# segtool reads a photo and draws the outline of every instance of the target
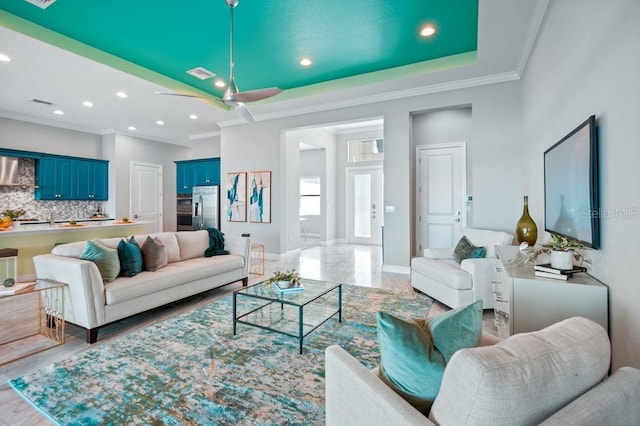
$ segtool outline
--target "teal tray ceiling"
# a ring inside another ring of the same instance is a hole
[[[304,94],[377,81],[377,74],[387,79],[473,63],[476,57],[478,24],[478,0],[289,0],[241,0],[234,12],[235,78],[241,91],[277,86],[292,93]],[[119,0],[94,1],[80,0],[58,0],[44,10],[22,0],[0,0],[0,25],[25,34],[177,91],[212,95],[219,98],[225,90],[213,86],[213,80],[200,80],[186,73],[190,68],[203,67],[217,74],[216,78],[227,81],[229,72],[229,10],[224,0],[192,0],[185,2],[170,0],[143,1]],[[419,30],[429,24],[435,27],[436,33],[429,38],[420,37]],[[311,67],[302,67],[298,61],[307,56],[314,62]]]

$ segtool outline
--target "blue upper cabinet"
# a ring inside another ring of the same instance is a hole
[[[191,194],[193,190],[193,186],[199,186],[220,185],[220,158],[210,158],[204,159],[185,161],[176,161],[176,189],[178,194]]]
[[[108,200],[108,162],[99,160],[77,160],[76,165],[76,193],[74,199],[83,200],[87,200],[104,201]]]
[[[194,182],[194,165],[189,161],[182,162],[176,162],[176,174],[177,180],[176,185],[177,185],[176,189],[178,194],[191,194]]]
[[[194,173],[194,186],[219,185],[220,183],[220,158],[212,158],[214,159],[198,160],[194,163],[195,168]]]
[[[108,200],[108,161],[46,155],[44,155],[37,161],[36,174],[36,180],[38,187],[35,192],[35,199],[40,200],[90,200],[103,201]]]

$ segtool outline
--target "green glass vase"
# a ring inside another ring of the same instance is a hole
[[[535,223],[529,214],[528,207],[528,196],[524,196],[524,204],[522,216],[521,216],[516,225],[515,232],[518,243],[526,242],[530,247],[534,246],[537,240],[537,227]]]

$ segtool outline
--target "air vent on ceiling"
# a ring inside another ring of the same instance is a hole
[[[44,105],[51,106],[54,104],[51,102],[35,98],[31,98],[33,99],[28,99],[27,102],[29,102]]]
[[[193,76],[202,80],[205,80],[214,77],[216,74],[206,69],[201,67],[197,67],[186,72],[189,74]]]
[[[45,9],[55,2],[57,0],[24,0],[43,9]]]

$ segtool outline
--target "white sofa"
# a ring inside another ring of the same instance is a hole
[[[428,416],[423,415],[385,384],[377,375],[377,369],[369,370],[339,346],[331,346],[326,349],[326,426],[449,425],[583,425],[640,425],[640,370],[625,366],[607,378],[610,361],[610,344],[606,331],[596,323],[582,317],[573,317],[536,332],[519,334],[493,344],[486,336],[480,347],[460,350],[454,354],[446,367],[439,392]]]
[[[64,315],[66,321],[87,329],[87,342],[94,343],[97,339],[99,327],[138,313],[205,291],[240,281],[246,286],[248,282],[250,238],[225,236],[225,248],[230,254],[204,258],[204,252],[209,246],[209,235],[207,230],[200,231],[168,232],[149,234],[152,238],[157,237],[164,245],[168,255],[168,265],[154,272],[144,271],[133,277],[119,277],[105,284],[97,267],[93,262],[79,259],[86,247],[86,241],[75,242],[55,246],[50,254],[34,256],[34,261],[37,277],[66,283],[65,292]],[[100,241],[107,246],[115,249],[122,238],[107,238]],[[133,235],[140,246],[145,242],[147,235]]]
[[[492,293],[492,282],[495,278],[495,269],[500,263],[495,254],[495,245],[511,245],[514,236],[504,232],[467,228],[461,228],[455,240],[456,244],[464,235],[474,246],[484,246],[486,253],[484,258],[465,259],[459,264],[453,257],[454,248],[428,248],[424,250],[423,257],[416,257],[411,260],[411,283],[414,288],[434,298],[452,308],[465,306],[475,301],[482,299],[484,309],[495,308],[495,299]]]

